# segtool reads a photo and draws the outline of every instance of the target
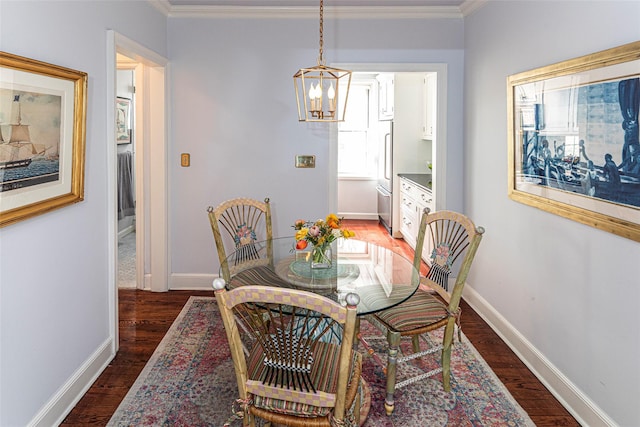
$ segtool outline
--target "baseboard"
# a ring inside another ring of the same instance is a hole
[[[347,212],[340,212],[339,211],[338,216],[344,218],[344,219],[357,220],[376,220],[376,222],[379,218],[377,213],[369,213]]]
[[[203,291],[201,290],[213,291],[212,285],[212,281],[219,276],[214,274],[171,274],[169,278],[169,290],[194,290]]]
[[[601,426],[605,427],[618,425],[556,367],[477,292],[472,288],[466,285],[463,296],[464,299],[502,339],[544,385],[572,415],[582,425],[593,427]]]
[[[126,285],[118,284],[118,289],[136,289],[137,287],[135,283],[131,283],[129,284],[124,284]]]
[[[135,225],[133,224],[129,226],[118,232],[118,239],[120,239],[131,233],[135,231]]]
[[[29,427],[47,427],[60,425],[65,418],[89,389],[115,356],[112,351],[113,345],[113,337],[109,337],[91,356],[44,406],[28,424]]]

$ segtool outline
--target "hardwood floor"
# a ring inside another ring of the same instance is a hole
[[[159,293],[135,290],[119,290],[120,348],[117,355],[63,422],[61,426],[100,426],[106,424],[118,406],[190,296],[213,296],[211,291],[174,291]],[[576,421],[507,346],[463,300],[462,328],[465,334],[537,426],[580,426]],[[394,239],[375,221],[365,221],[345,220],[345,226],[355,231],[358,237],[389,247],[412,258],[414,253],[402,240]]]

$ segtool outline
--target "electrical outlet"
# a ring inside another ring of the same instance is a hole
[[[190,154],[188,153],[182,153],[181,156],[181,166],[184,167],[189,167],[190,165]]]

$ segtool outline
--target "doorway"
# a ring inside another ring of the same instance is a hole
[[[116,125],[118,129],[117,156],[117,218],[118,222],[117,231],[117,285],[118,289],[127,288],[143,288],[143,274],[138,275],[138,265],[136,238],[138,234],[136,228],[136,195],[144,196],[142,192],[136,190],[136,159],[139,151],[136,127],[136,69],[141,67],[141,64],[126,56],[118,53],[117,58],[116,84],[117,106]]]
[[[168,290],[167,199],[167,176],[166,97],[166,68],[168,61],[156,53],[112,30],[107,30],[107,93],[112,95],[107,98],[107,125],[109,190],[110,197],[108,203],[109,237],[110,293],[110,334],[113,338],[114,353],[118,347],[118,227],[117,186],[118,178],[116,132],[117,71],[119,66],[132,69],[134,73],[135,101],[131,115],[134,120],[132,127],[135,131],[131,141],[136,153],[132,168],[135,172],[135,288],[161,292]]]
[[[411,100],[412,106],[408,109],[416,112],[416,117],[411,119],[416,121],[416,134],[423,134],[424,117],[418,111],[424,110],[428,100],[423,98],[421,82],[425,76],[434,76],[435,83],[434,115],[437,132],[437,144],[435,135],[428,138],[424,135],[408,136],[404,126],[393,126],[394,132],[401,143],[412,139],[411,148],[401,150],[404,157],[398,156],[394,160],[394,173],[433,173],[434,179],[433,186],[437,209],[444,209],[446,195],[444,189],[447,159],[447,119],[445,114],[447,107],[447,65],[439,63],[410,64],[392,63],[358,63],[354,64],[331,64],[334,66],[353,71],[352,89],[354,82],[378,80],[376,89],[385,88],[393,92],[393,84],[389,87],[389,81],[394,81],[393,76],[400,77],[405,83],[407,90],[402,90]],[[337,212],[346,218],[361,219],[379,219],[377,202],[378,196],[376,186],[379,177],[349,177],[342,174],[344,162],[344,143],[340,123],[331,144],[332,150],[331,161],[333,165],[330,173],[336,177],[335,184],[330,190],[330,203],[334,203]],[[395,102],[388,94],[379,97],[377,93],[371,95],[370,108],[376,109],[374,114],[369,114],[369,120],[373,122],[378,121],[378,125],[395,121],[383,115],[389,111],[388,102]],[[399,179],[394,179],[387,193],[399,194]],[[393,197],[391,212],[398,203],[398,197]],[[353,106],[350,92],[347,116]],[[396,225],[390,228],[399,229],[399,218],[392,221]],[[403,114],[403,122],[406,123],[407,114]],[[377,161],[385,157],[378,153]],[[400,237],[394,230],[394,236]],[[414,90],[411,85],[419,88]],[[376,144],[381,147],[383,142]]]

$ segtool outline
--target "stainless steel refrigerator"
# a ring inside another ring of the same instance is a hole
[[[377,210],[380,223],[387,229],[390,234],[392,233],[393,189],[393,121],[379,121],[380,134],[379,169],[377,189]]]

